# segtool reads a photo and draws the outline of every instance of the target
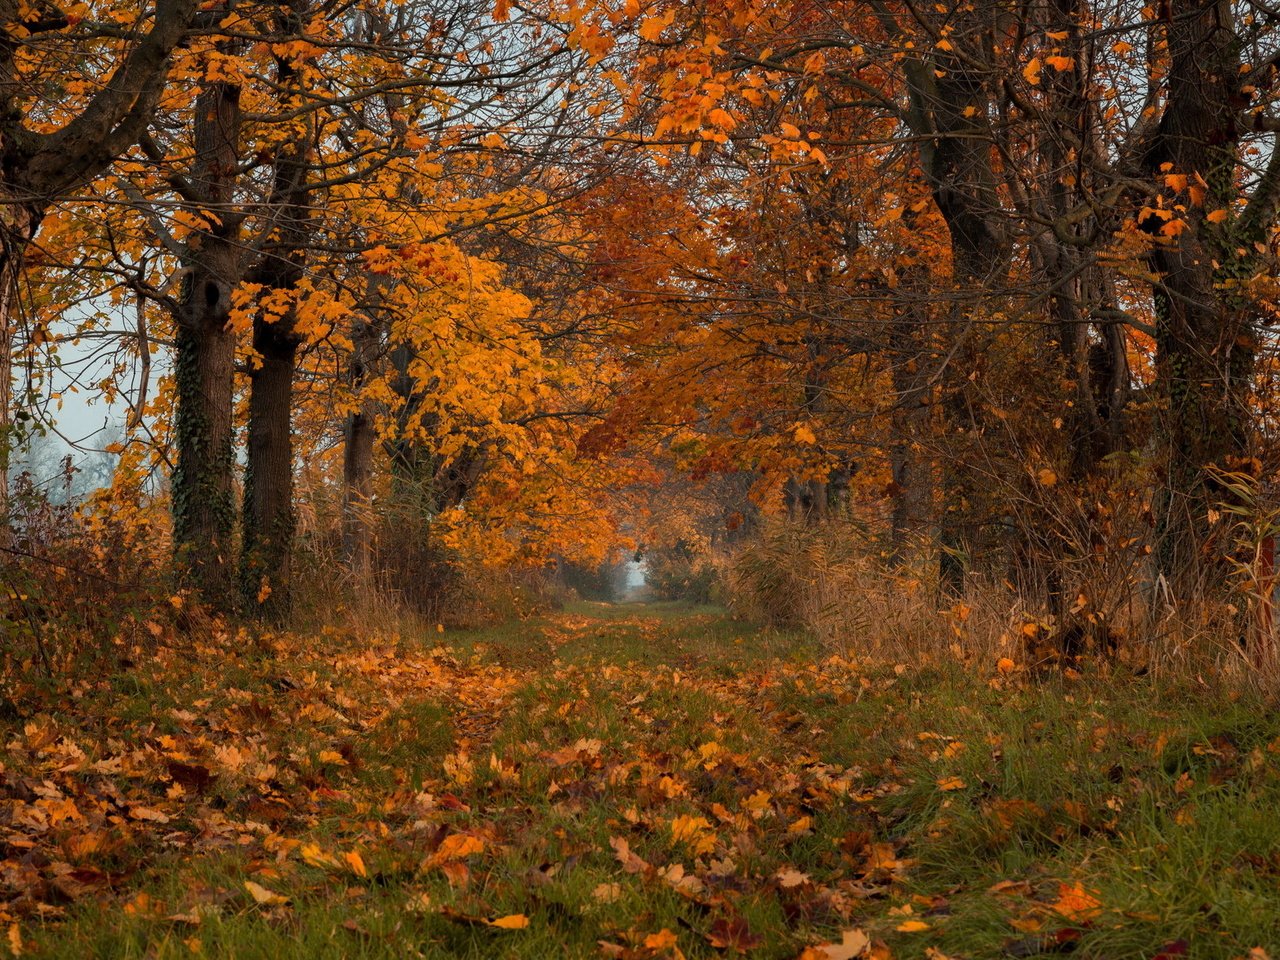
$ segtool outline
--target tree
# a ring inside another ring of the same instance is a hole
[[[5,214],[0,222],[0,451],[0,513],[7,506],[7,460],[12,422],[11,365],[15,333],[20,321],[20,279],[25,257],[50,207],[90,182],[134,143],[148,122],[167,80],[171,52],[185,37],[195,12],[195,0],[158,0],[154,11],[111,8],[99,11],[103,19],[73,17],[54,11],[48,15],[13,1],[0,6],[0,152],[0,200]],[[74,62],[83,94],[64,98],[57,75]]]

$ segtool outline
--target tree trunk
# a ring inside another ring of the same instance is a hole
[[[282,316],[271,320],[261,309],[253,317],[253,344],[258,365],[251,371],[241,567],[241,588],[246,606],[267,621],[281,622],[290,611],[292,596],[292,561],[296,520],[293,503],[292,391],[301,339],[297,331],[296,303]],[[262,285],[265,291],[295,291],[304,274],[311,237],[312,206],[310,161],[317,133],[314,116],[307,118],[308,129],[275,159],[273,181],[266,211],[275,224],[266,237],[262,258],[247,279]],[[279,31],[282,36],[304,37],[309,0],[288,0],[279,7]],[[276,56],[276,82],[282,91],[295,91],[305,77],[287,53]]]
[[[191,584],[214,608],[228,608],[233,601],[232,579],[235,523],[233,433],[234,354],[235,338],[229,327],[232,292],[240,280],[243,268],[239,237],[240,216],[231,212],[240,144],[240,90],[232,84],[212,84],[196,99],[194,127],[195,161],[189,184],[202,209],[198,213],[215,215],[220,221],[188,242],[185,263],[188,271],[177,315],[175,379],[177,402],[175,421],[177,461],[172,480],[172,503],[176,560]]]
[[[9,526],[9,468],[14,445],[19,439],[14,418],[12,387],[13,379],[14,336],[20,309],[20,281],[24,254],[38,227],[41,217],[40,212],[16,202],[4,205],[0,212],[5,221],[0,229],[0,545],[7,545]]]
[[[907,64],[911,124],[917,136],[921,167],[950,235],[954,300],[948,325],[952,346],[950,359],[941,379],[941,404],[952,449],[945,452],[941,472],[942,504],[938,520],[939,584],[943,596],[961,594],[967,567],[976,546],[978,487],[970,462],[981,431],[980,359],[982,355],[978,335],[984,307],[997,299],[1011,260],[1010,245],[998,221],[1002,214],[992,162],[993,141],[988,119],[993,77],[992,32],[996,11],[979,6],[960,16],[948,29],[955,29],[952,53],[938,53],[936,62],[917,60]]]
[[[363,319],[358,324],[353,336],[353,351],[350,380],[357,408],[348,414],[344,428],[343,497],[343,530],[345,559],[349,569],[360,580],[367,581],[371,573],[372,549],[372,530],[370,513],[375,437],[373,410],[359,395],[367,377],[368,361],[378,338],[378,327],[371,319]]]
[[[1252,378],[1256,345],[1250,310],[1224,285],[1251,276],[1256,257],[1251,238],[1231,223],[1209,223],[1208,211],[1234,209],[1239,152],[1240,54],[1230,3],[1225,0],[1183,0],[1171,3],[1166,26],[1169,52],[1168,101],[1145,160],[1152,176],[1165,181],[1166,173],[1203,178],[1208,188],[1205,203],[1182,214],[1186,227],[1170,237],[1154,216],[1147,225],[1155,237],[1151,257],[1157,318],[1157,381],[1166,406],[1157,420],[1157,438],[1164,475],[1162,495],[1157,499],[1156,565],[1177,597],[1224,586],[1229,546],[1219,541],[1224,531],[1211,523],[1210,513],[1227,495],[1214,478],[1214,470],[1242,470],[1249,459]]]
[[[279,623],[290,611],[293,539],[296,523],[293,502],[293,450],[291,430],[292,392],[299,340],[293,333],[289,317],[270,322],[259,315],[254,322],[253,344],[260,363],[250,374],[249,420],[244,501],[243,548],[241,564],[241,580],[246,606],[263,619]]]
[[[933,470],[931,458],[922,451],[929,439],[931,366],[925,334],[927,309],[923,287],[908,280],[904,285],[906,295],[891,328],[891,368],[894,393],[890,455],[892,490],[890,562],[898,566],[908,560],[913,540],[920,541],[930,531],[933,511]]]

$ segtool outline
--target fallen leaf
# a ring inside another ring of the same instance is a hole
[[[860,929],[844,930],[840,944],[832,943],[822,944],[805,951],[806,955],[812,951],[814,955],[812,960],[853,960],[864,955],[871,945],[869,937]]]
[[[498,928],[511,930],[526,929],[529,925],[529,921],[528,917],[522,914],[513,914],[500,917],[492,920],[486,921],[487,925]]]
[[[358,851],[353,850],[344,854],[343,858],[351,870],[356,876],[364,878],[368,876],[368,872],[361,856]]]
[[[656,933],[647,935],[644,939],[643,944],[647,949],[656,950],[665,950],[670,949],[676,946],[678,941],[676,935],[669,930],[665,928]]]
[[[252,881],[245,881],[244,886],[256,903],[267,906],[282,905],[288,903],[288,898]]]

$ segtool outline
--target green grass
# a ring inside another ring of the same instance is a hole
[[[1149,680],[995,681],[943,662],[905,669],[828,660],[806,636],[758,633],[713,608],[584,605],[534,622],[371,645],[369,639],[279,638],[271,653],[163,657],[34,713],[95,761],[125,754],[135,759],[115,778],[61,769],[55,741],[8,730],[7,776],[55,786],[94,816],[31,835],[7,829],[5,902],[27,957],[601,957],[601,940],[641,957],[669,956],[664,930],[688,958],[725,956],[724,930],[746,932],[750,956],[783,960],[858,927],[899,956],[997,957],[1072,944],[1078,957],[1151,959],[1165,945],[1186,941],[1190,957],[1231,960],[1280,943],[1280,717],[1265,704],[1200,687],[1162,689]],[[35,844],[27,877],[47,884],[63,859],[106,878],[74,896],[18,887],[24,836]],[[216,772],[214,783],[194,796],[167,797],[166,749]],[[99,849],[74,852],[73,837],[92,828],[116,838]],[[169,814],[163,826],[128,814],[134,801]],[[497,929],[484,922],[518,913],[529,919],[525,929]],[[257,904],[246,880],[288,900]],[[236,768],[219,767],[214,752],[234,747]]]

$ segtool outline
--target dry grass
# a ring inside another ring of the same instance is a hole
[[[1259,633],[1257,612],[1272,584],[1242,579],[1231,602],[1199,598],[1177,603],[1159,583],[1151,585],[1139,560],[1130,555],[1085,557],[1064,568],[1068,610],[1061,618],[1050,613],[1044,592],[1019,591],[1009,579],[992,574],[971,574],[963,597],[943,597],[937,588],[933,562],[923,550],[905,566],[890,568],[860,525],[833,520],[817,527],[779,523],[725,564],[723,578],[726,603],[737,615],[772,627],[805,629],[832,653],[910,663],[928,662],[944,657],[978,665],[984,670],[1004,658],[1027,670],[1074,666],[1085,658],[1104,667],[1180,681],[1208,678],[1269,695],[1280,693],[1280,646],[1272,633]]]

